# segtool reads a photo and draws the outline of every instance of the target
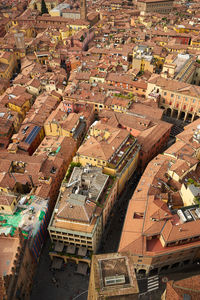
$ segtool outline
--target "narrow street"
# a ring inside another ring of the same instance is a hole
[[[125,189],[124,190],[117,201],[111,213],[111,215],[107,226],[103,236],[101,246],[98,252],[99,253],[104,253],[117,252],[124,221],[129,201],[130,200],[139,181],[140,177],[140,175],[136,172],[135,172],[126,185]]]

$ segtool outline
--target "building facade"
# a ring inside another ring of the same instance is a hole
[[[36,266],[34,262],[26,242],[23,238],[20,232],[16,232],[14,236],[8,236],[1,234],[0,237],[0,247],[1,251],[0,256],[0,287],[1,295],[2,299],[8,300],[15,299],[30,299],[30,293],[31,291],[33,278]]]
[[[195,120],[199,117],[200,113],[199,100],[199,93],[200,89],[199,86],[195,86],[191,84],[174,80],[167,79],[160,76],[155,75],[149,80],[146,95],[147,96],[157,93],[160,95],[159,107],[165,109],[165,115],[186,121],[191,121],[191,122]]]
[[[119,253],[129,252],[132,256],[134,262],[135,268],[139,274],[155,274],[183,267],[199,260],[200,256],[200,242],[199,238],[200,234],[198,225],[200,221],[198,183],[199,165],[198,155],[199,157],[199,120],[187,126],[185,131],[181,133],[176,143],[166,150],[163,155],[159,155],[149,163],[145,170],[129,204],[119,246]]]
[[[101,200],[102,196],[105,191],[109,177],[108,175],[102,174],[101,170],[94,168],[81,168],[75,167],[68,183],[64,179],[61,189],[50,223],[48,228],[50,237],[53,243],[60,242],[67,246],[73,245],[76,248],[85,247],[89,251],[96,252],[99,246],[103,229],[102,209]]]
[[[138,0],[137,3],[138,9],[143,12],[150,13],[156,13],[167,14],[171,12],[173,8],[173,4],[174,0]]]

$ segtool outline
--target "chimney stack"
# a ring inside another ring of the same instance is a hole
[[[87,9],[86,0],[80,0],[80,18],[84,20],[87,20]]]

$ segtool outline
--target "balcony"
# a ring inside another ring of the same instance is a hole
[[[135,146],[136,140],[133,136],[130,136],[124,145],[117,151],[112,159],[108,164],[108,167],[113,169],[117,169],[118,167],[122,162],[127,155],[133,148]]]

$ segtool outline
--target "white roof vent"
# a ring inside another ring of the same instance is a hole
[[[125,283],[125,276],[123,275],[117,275],[113,276],[109,276],[105,277],[105,284],[106,286],[110,285],[123,284]]]

